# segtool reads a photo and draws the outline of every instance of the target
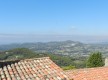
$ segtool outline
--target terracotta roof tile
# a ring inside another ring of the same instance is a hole
[[[79,69],[66,71],[66,73],[68,76],[69,77],[73,79],[74,80],[108,80],[108,67],[98,67],[96,68],[91,68]]]
[[[69,79],[62,69],[56,65],[53,61],[48,58],[50,57],[42,57],[44,58],[40,58],[30,59],[20,60],[20,61],[13,64],[14,63],[7,65],[6,65],[1,68],[0,69],[0,80],[69,80]]]

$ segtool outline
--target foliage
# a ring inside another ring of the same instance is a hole
[[[61,68],[64,70],[68,70],[75,69],[75,66],[70,65],[68,66],[62,66]]]
[[[88,59],[86,64],[88,68],[89,67],[100,67],[104,65],[103,59],[102,58],[102,54],[99,52],[96,52],[92,53]]]
[[[21,59],[30,58],[34,56],[34,52],[26,48],[17,48],[3,52],[0,53],[0,58],[1,60],[5,60],[8,59],[6,60],[13,59]]]
[[[72,67],[75,66],[77,68],[81,68],[85,67],[85,58],[79,57],[74,57],[76,56],[73,57],[60,55],[49,53],[41,53],[35,52],[27,48],[16,48],[14,49],[2,52],[0,52],[0,60],[4,60],[17,59],[22,59],[31,58],[46,57],[50,57],[51,59],[52,60],[58,65],[61,67],[62,66],[68,69],[74,68]],[[74,66],[69,66],[72,65]]]

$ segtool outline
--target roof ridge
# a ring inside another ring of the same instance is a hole
[[[4,66],[1,66],[0,73],[0,80],[5,80],[3,79],[8,80],[6,79],[11,80],[9,79],[14,80],[18,79],[23,80],[29,80],[27,79],[32,80],[30,79],[37,80],[48,80],[46,79],[51,80],[69,80],[70,77],[67,76],[67,74],[65,74],[65,72],[50,59],[48,58],[50,57],[42,57],[40,58],[35,58],[20,60],[19,62],[15,62],[13,63],[9,62],[9,64],[4,64]]]
[[[0,60],[0,62],[4,62],[15,61],[23,61],[34,60],[32,59],[36,60],[40,59],[38,60],[45,59],[49,59],[51,57],[41,57],[39,58],[35,58],[23,59],[16,59],[4,60]]]
[[[38,58],[34,58],[26,59],[19,60],[22,61],[26,61],[37,60],[49,59],[51,58],[49,57],[42,57]]]

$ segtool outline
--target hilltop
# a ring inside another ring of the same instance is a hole
[[[89,55],[91,52],[98,51],[102,52],[104,56],[108,56],[108,44],[86,44],[79,42],[75,41],[71,41],[70,40],[66,41],[62,41],[48,42],[43,42],[29,43],[16,44],[2,45],[0,47],[0,51],[11,50],[9,49],[20,48],[27,48],[34,51],[41,53],[48,53],[57,54],[64,55],[69,56],[67,55],[72,56],[85,56],[85,57]]]

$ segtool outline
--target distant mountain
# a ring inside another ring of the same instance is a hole
[[[88,56],[89,53],[90,55],[90,53],[95,51],[99,51],[103,53],[103,55],[108,56],[108,44],[86,44],[79,42],[75,41],[71,41],[70,40],[66,41],[61,41],[57,42],[59,41],[52,42],[48,42],[44,43],[40,42],[34,43],[29,43],[17,44],[3,45],[0,46],[0,51],[11,50],[9,49],[20,48],[28,48],[28,49],[41,53],[39,52],[44,53],[48,53],[59,54],[63,55],[78,56]]]

